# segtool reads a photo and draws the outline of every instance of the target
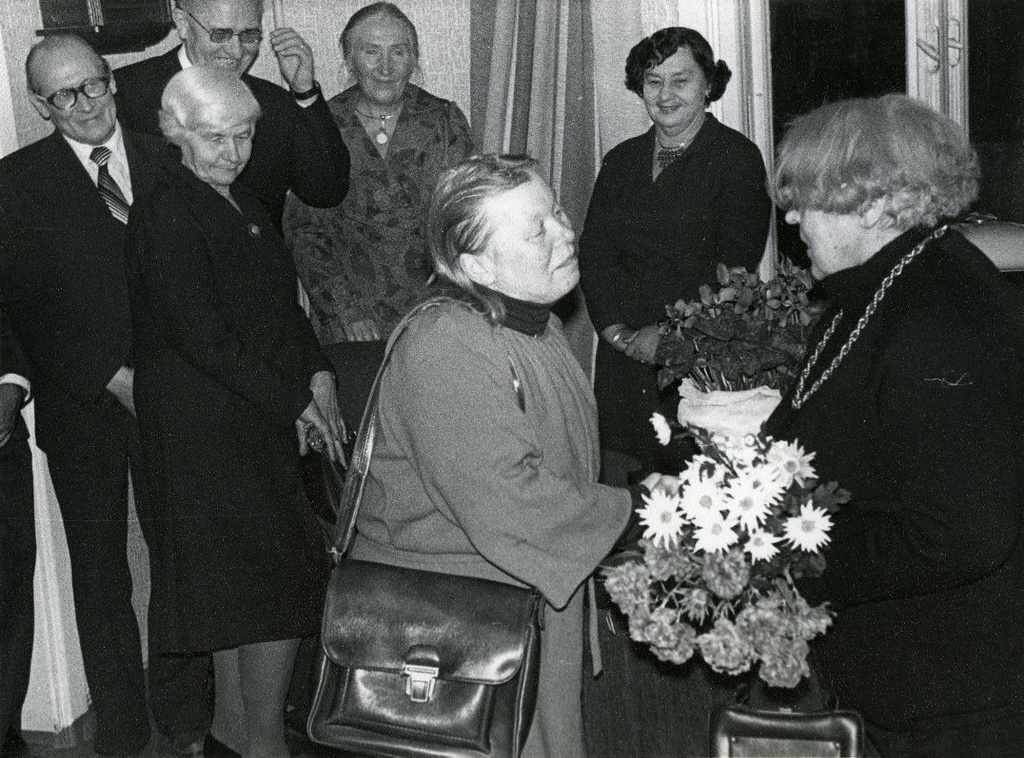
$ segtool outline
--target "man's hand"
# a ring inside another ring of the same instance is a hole
[[[106,387],[107,391],[114,395],[124,408],[134,417],[136,416],[133,394],[133,383],[134,373],[131,367],[122,366],[108,383]]]
[[[9,440],[12,434],[25,397],[25,391],[20,385],[4,383],[0,385],[0,447],[4,446]]]
[[[287,26],[273,30],[270,34],[270,44],[277,58],[282,76],[288,84],[292,92],[305,92],[311,90],[314,85],[314,63],[312,49],[297,32]]]

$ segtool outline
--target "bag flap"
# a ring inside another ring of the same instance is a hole
[[[343,560],[335,567],[328,590],[322,634],[325,652],[334,663],[342,667],[400,672],[410,654],[425,649],[436,651],[441,679],[500,685],[517,674],[531,637],[536,634],[539,596],[527,589],[488,580],[404,568],[355,560]]]

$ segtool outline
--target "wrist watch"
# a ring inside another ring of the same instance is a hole
[[[298,101],[306,100],[318,95],[322,94],[320,86],[318,82],[315,79],[311,88],[305,91],[300,92],[292,90],[293,97]]]

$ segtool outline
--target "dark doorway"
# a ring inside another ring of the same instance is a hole
[[[904,92],[906,86],[905,19],[904,0],[770,0],[773,123],[776,140],[780,139],[787,124],[792,118],[825,103],[857,96],[875,96],[891,92]],[[807,265],[806,248],[799,239],[796,227],[787,226],[780,214],[778,226],[779,252],[801,265]]]
[[[981,162],[982,178],[978,208],[1006,220],[1024,222],[1024,97],[1024,4],[1018,0],[971,0],[968,5],[968,24],[969,134]]]

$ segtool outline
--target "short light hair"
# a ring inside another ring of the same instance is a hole
[[[42,95],[36,90],[36,75],[39,67],[51,57],[64,55],[69,48],[78,47],[90,51],[102,65],[104,76],[111,78],[111,70],[108,62],[97,53],[91,44],[79,36],[68,33],[57,33],[45,37],[30,49],[25,62],[25,68],[27,87],[31,92]]]
[[[463,268],[460,255],[479,255],[485,250],[493,230],[483,212],[483,204],[487,199],[512,190],[535,179],[543,180],[536,161],[528,156],[485,154],[471,157],[441,174],[432,195],[425,226],[427,242],[435,270],[443,281],[458,288],[495,323],[501,322],[505,314],[501,299],[491,292],[483,290],[471,279]]]
[[[168,83],[162,95],[159,117],[160,128],[166,138],[174,144],[180,145],[183,132],[193,129],[204,111],[212,107],[230,108],[243,120],[256,121],[260,115],[260,106],[246,84],[235,74],[227,70],[212,66],[193,66],[175,74]]]
[[[351,51],[350,41],[352,32],[355,26],[363,21],[379,17],[389,18],[401,22],[406,26],[411,39],[413,58],[418,61],[419,57],[418,36],[416,27],[404,12],[391,2],[375,2],[358,10],[350,17],[340,36],[339,41],[342,51],[343,58],[348,58]]]
[[[883,216],[896,230],[935,225],[940,219],[954,217],[966,210],[978,195],[979,164],[966,134],[957,124],[922,103],[899,93],[880,97],[851,99],[825,105],[792,121],[779,145],[772,187],[775,201],[782,209],[815,210],[839,214],[862,213],[876,200],[887,201]]]

